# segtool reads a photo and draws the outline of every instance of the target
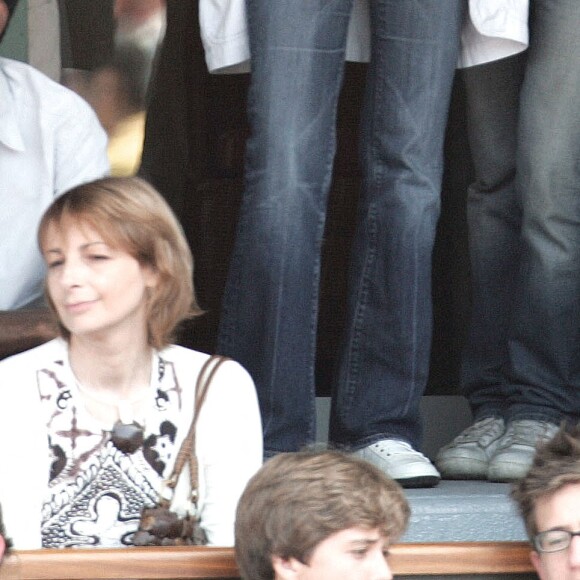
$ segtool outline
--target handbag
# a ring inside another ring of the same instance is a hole
[[[171,497],[167,498],[162,492],[159,496],[158,506],[143,508],[138,529],[133,538],[133,545],[138,546],[160,546],[203,545],[207,544],[207,538],[205,532],[201,527],[199,517],[197,513],[198,491],[198,463],[195,451],[196,425],[211,382],[220,365],[229,358],[218,355],[213,355],[207,359],[201,369],[196,382],[194,414],[189,430],[183,441],[176,458],[172,472],[164,484],[171,492]],[[189,468],[191,492],[192,514],[181,516],[170,509],[171,500],[179,477],[187,462]]]

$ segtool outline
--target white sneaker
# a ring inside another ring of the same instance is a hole
[[[502,418],[488,417],[478,421],[466,429],[440,450],[435,460],[436,465],[444,478],[455,479],[464,479],[487,480],[489,463],[497,448],[501,438],[505,432],[505,424]]]
[[[440,475],[431,462],[421,453],[412,448],[409,444],[403,441],[394,439],[381,440],[354,452],[359,457],[368,461],[378,467],[389,476],[397,481],[404,487],[410,488],[431,487],[437,485],[440,480]]]
[[[506,432],[500,440],[495,453],[489,464],[488,479],[495,482],[509,482],[523,478],[531,466],[537,445],[549,441],[558,431],[558,425],[544,421],[523,419],[511,421],[508,425]]]

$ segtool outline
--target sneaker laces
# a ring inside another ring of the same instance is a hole
[[[407,442],[400,440],[387,439],[378,442],[372,445],[376,452],[388,456],[411,453],[423,457],[423,454],[415,449]]]
[[[534,447],[540,442],[546,441],[552,438],[558,430],[558,426],[552,423],[546,421],[528,420],[514,420],[509,424],[504,437],[503,436],[501,447],[504,448],[513,445],[522,445],[528,447]]]
[[[452,444],[457,444],[476,443],[486,448],[491,442],[499,438],[504,432],[504,424],[503,419],[494,417],[487,417],[475,423],[466,429],[456,437]]]

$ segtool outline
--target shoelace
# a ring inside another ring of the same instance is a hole
[[[499,419],[491,417],[480,420],[468,428],[456,438],[456,443],[478,443],[485,447],[492,441],[503,435],[503,422]]]
[[[535,446],[538,441],[550,439],[559,428],[555,425],[545,421],[523,420],[519,420],[511,423],[508,427],[502,442],[502,447],[510,446],[514,444],[518,444],[528,446]]]
[[[374,446],[379,453],[383,453],[389,456],[404,453],[412,452],[419,453],[411,447],[408,443],[402,441],[398,441],[395,443],[391,444],[384,442],[376,443]]]

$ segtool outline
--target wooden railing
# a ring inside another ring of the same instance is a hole
[[[3,563],[0,576],[5,580],[90,580],[135,579],[151,580],[156,579],[224,579],[239,578],[237,568],[232,549],[204,547],[180,548],[154,548],[14,551]],[[527,573],[533,570],[529,560],[530,547],[527,543],[513,542],[491,542],[483,543],[400,544],[391,549],[390,564],[396,576],[472,574],[505,574]]]

